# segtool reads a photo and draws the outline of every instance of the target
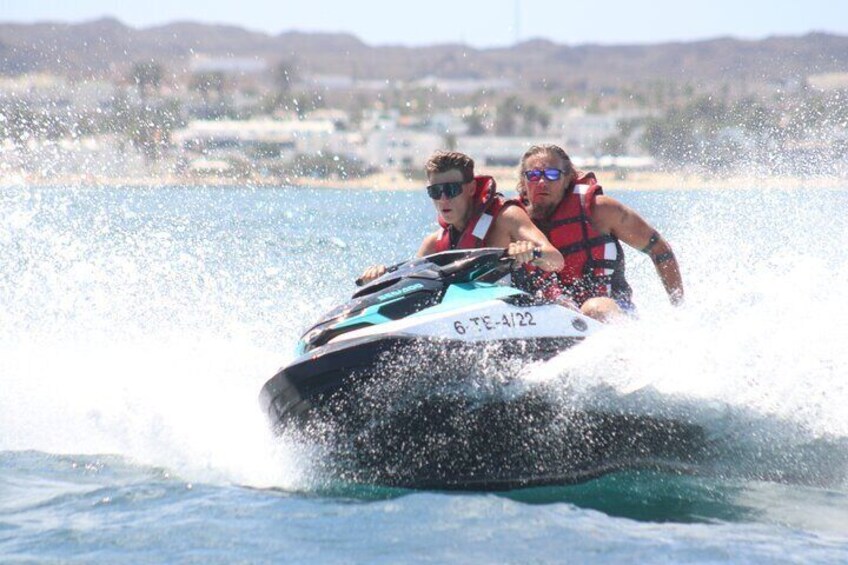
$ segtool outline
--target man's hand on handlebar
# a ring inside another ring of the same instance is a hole
[[[519,241],[510,243],[506,250],[506,256],[512,258],[515,264],[522,265],[533,262],[536,259],[540,257],[540,253],[535,243],[528,241]]]
[[[372,265],[367,268],[363,273],[357,280],[358,284],[362,285],[366,284],[379,277],[386,273],[388,271],[384,265]]]

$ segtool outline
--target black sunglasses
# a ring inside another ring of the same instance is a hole
[[[445,183],[440,183],[427,186],[427,192],[430,198],[434,200],[440,199],[443,193],[449,200],[461,194],[464,183],[462,182],[447,182]]]
[[[536,169],[524,171],[523,174],[527,180],[532,182],[539,181],[543,176],[550,181],[558,181],[565,172],[565,171],[555,168],[547,168],[543,170]]]

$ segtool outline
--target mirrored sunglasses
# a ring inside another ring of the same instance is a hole
[[[549,181],[558,181],[565,172],[556,168],[547,168],[543,170],[536,169],[524,171],[523,174],[528,181],[535,182],[540,180],[544,176]]]

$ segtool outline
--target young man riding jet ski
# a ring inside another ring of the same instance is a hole
[[[531,221],[519,200],[505,200],[496,190],[496,183],[491,176],[474,176],[474,160],[461,152],[439,152],[433,154],[426,164],[426,171],[430,184],[426,189],[436,208],[440,229],[425,237],[417,253],[418,257],[453,249],[464,249],[484,247],[505,247],[507,255],[518,264],[529,264],[545,272],[558,272],[564,265],[562,256]],[[368,268],[360,278],[361,283],[366,283],[386,273],[386,266],[375,265]]]
[[[634,309],[631,299],[631,289],[624,277],[624,256],[620,240],[650,256],[672,304],[683,302],[684,293],[681,274],[675,256],[666,240],[637,213],[614,199],[604,195],[593,174],[576,171],[565,151],[557,145],[540,145],[529,148],[522,158],[520,168],[519,191],[534,223],[563,255],[565,264],[557,273],[543,272],[529,266],[526,281],[517,281],[517,285],[532,293],[541,293],[553,301],[563,297],[573,300],[585,315],[601,320],[607,320]]]

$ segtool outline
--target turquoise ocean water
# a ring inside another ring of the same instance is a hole
[[[690,477],[648,472],[620,473],[580,485],[496,494],[417,492],[345,485],[314,472],[316,451],[272,436],[256,401],[262,383],[292,358],[295,341],[309,323],[353,292],[352,281],[366,264],[396,262],[414,253],[421,238],[434,227],[432,207],[423,192],[226,188],[6,188],[0,195],[0,561],[21,562],[517,562],[848,562],[848,294],[845,289],[848,190],[735,190],[608,192],[636,208],[672,242],[683,266],[687,305],[672,309],[648,260],[628,251],[628,271],[642,318],[608,330],[532,371],[526,378],[555,383],[571,403],[608,404],[634,412],[678,414],[702,426],[723,451]]]

